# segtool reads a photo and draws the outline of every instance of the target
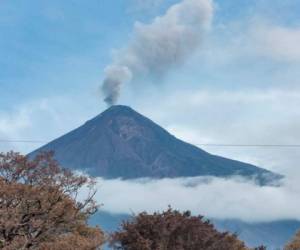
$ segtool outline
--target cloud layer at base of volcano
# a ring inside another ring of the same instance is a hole
[[[151,212],[165,210],[170,204],[174,209],[185,210],[189,210],[196,214],[204,215],[207,217],[219,219],[239,219],[248,222],[264,222],[287,219],[296,219],[300,220],[300,212],[298,208],[300,204],[299,196],[300,188],[296,179],[289,178],[284,180],[281,186],[258,186],[253,181],[243,179],[236,177],[227,179],[212,177],[196,177],[192,178],[184,178],[153,180],[151,179],[123,180],[119,179],[107,180],[100,178],[97,179],[97,191],[96,198],[97,202],[105,204],[101,209],[107,212],[119,214],[126,214],[137,213],[143,211]]]

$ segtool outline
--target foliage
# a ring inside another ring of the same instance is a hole
[[[254,250],[266,250],[268,249],[264,246],[261,246],[254,248]]]
[[[70,171],[60,168],[54,159],[52,153],[42,153],[38,155],[32,160],[17,153],[11,152],[4,154],[0,154],[0,248],[5,250],[26,249],[50,249],[54,250],[63,249],[78,249],[87,250],[98,249],[104,240],[104,236],[102,232],[99,228],[92,228],[87,225],[87,220],[89,216],[97,211],[97,206],[93,199],[95,193],[93,189],[94,182],[91,179],[81,176],[76,175]],[[88,187],[89,192],[86,199],[80,203],[77,199],[79,190],[84,187]]]
[[[285,250],[300,250],[300,230],[294,237],[292,241],[285,246]]]
[[[244,243],[237,239],[237,237],[226,232],[222,233],[218,232],[210,222],[205,220],[200,216],[196,217],[192,216],[190,212],[186,212],[182,213],[170,208],[166,211],[161,213],[148,214],[145,212],[133,217],[131,220],[123,222],[120,230],[111,235],[110,244],[114,249],[135,250],[185,250],[183,249],[196,250],[202,249],[211,250],[246,250]]]

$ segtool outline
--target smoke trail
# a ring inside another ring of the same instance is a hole
[[[113,66],[109,66],[105,69],[105,73],[106,77],[104,81],[102,86],[102,90],[105,96],[104,100],[108,105],[112,105],[116,103],[120,93],[120,89],[122,82],[131,80],[132,76],[131,71],[126,66],[112,65]]]
[[[203,33],[210,25],[212,19],[213,9],[213,5],[211,0],[183,0],[183,1],[170,7],[164,15],[157,17],[149,24],[136,23],[134,29],[134,34],[128,46],[120,50],[117,54],[113,62],[105,71],[105,78],[103,82],[102,89],[105,96],[105,101],[108,105],[112,105],[116,103],[120,94],[121,86],[124,82],[129,81],[140,76],[163,76],[171,70],[179,66],[187,60],[190,55],[194,53],[197,48],[201,45]]]

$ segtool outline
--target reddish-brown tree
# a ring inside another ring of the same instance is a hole
[[[267,248],[266,247],[262,245],[263,246],[260,246],[253,249],[255,250],[267,250]]]
[[[300,231],[298,232],[297,233],[292,240],[292,241],[287,244],[284,249],[287,250],[300,250]]]
[[[37,156],[32,160],[13,152],[4,154],[0,154],[0,248],[8,250],[23,249],[39,249],[43,250],[76,249],[88,250],[99,249],[104,240],[104,233],[98,228],[88,227],[87,222],[89,216],[97,211],[97,206],[93,199],[94,194],[93,187],[94,183],[91,179],[77,175],[68,170],[60,168],[56,161],[53,158],[51,153],[43,153]],[[79,190],[85,186],[89,191],[89,193],[84,201],[79,202],[77,198]]]
[[[190,212],[186,212],[182,213],[178,211],[170,209],[162,213],[147,214],[146,212],[140,214],[128,221],[123,222],[120,230],[111,235],[110,243],[114,249],[135,250],[202,250],[246,250],[244,243],[238,240],[236,236],[228,233],[219,233],[210,222],[205,220],[200,215],[199,217],[191,216]]]

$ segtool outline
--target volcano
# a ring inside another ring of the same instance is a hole
[[[54,151],[56,160],[63,166],[69,168],[77,170],[82,170],[94,176],[100,176],[104,178],[119,178],[128,179],[149,177],[150,178],[169,178],[182,177],[209,176],[226,177],[238,175],[250,178],[256,178],[261,184],[279,178],[279,175],[273,173],[253,165],[213,155],[197,147],[178,139],[161,127],[149,119],[135,111],[129,107],[120,105],[116,105],[109,108],[101,114],[90,120],[80,127],[42,147],[30,154],[31,157],[42,151]]]

